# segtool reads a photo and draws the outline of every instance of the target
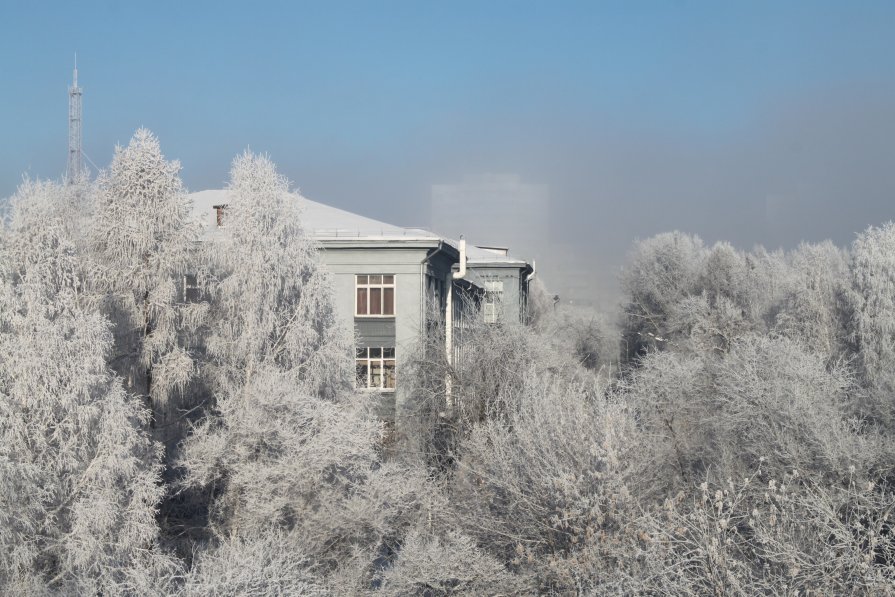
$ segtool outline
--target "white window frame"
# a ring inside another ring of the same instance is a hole
[[[378,347],[356,347],[356,369],[355,382],[357,389],[366,391],[389,392],[394,392],[397,384],[396,365],[396,351],[394,347]],[[378,366],[381,373],[378,387],[373,385],[373,374],[374,366]],[[366,373],[363,381],[357,373],[358,367],[366,365]],[[387,387],[388,376],[387,371],[387,366],[391,367],[393,387]]]
[[[502,304],[504,288],[504,284],[503,280],[486,280],[484,283],[485,292],[483,297],[482,308],[484,322],[490,324],[496,324],[501,320],[502,310]]]
[[[394,274],[355,274],[355,290],[353,299],[355,304],[355,317],[364,318],[394,318],[396,309],[396,286],[397,276]],[[380,313],[378,314],[371,314],[372,289],[380,289]],[[392,289],[392,313],[388,314],[381,313],[384,309],[385,303],[385,289]],[[358,290],[366,288],[366,313],[360,313],[358,307]],[[385,278],[391,278],[391,283],[384,282]],[[374,282],[372,278],[379,278],[380,282]]]

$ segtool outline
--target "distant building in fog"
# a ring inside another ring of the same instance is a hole
[[[432,185],[431,202],[431,229],[448,237],[458,238],[461,233],[473,244],[485,244],[508,247],[514,255],[529,258],[538,258],[548,245],[550,233],[549,228],[549,188],[545,185],[524,183],[518,175],[491,174],[469,178],[460,183]]]
[[[601,305],[607,309],[614,301],[611,287],[597,285],[597,279],[609,279],[615,274],[586,251],[587,239],[572,239],[551,231],[551,199],[548,185],[523,182],[516,174],[489,174],[466,178],[462,183],[433,185],[431,189],[431,230],[448,237],[458,238],[461,233],[472,243],[480,246],[485,243],[509,249],[509,255],[531,262],[537,260],[537,274],[551,294],[558,294],[563,302],[584,305]]]

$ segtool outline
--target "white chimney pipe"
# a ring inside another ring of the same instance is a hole
[[[445,345],[447,361],[449,365],[453,366],[453,281],[461,279],[465,277],[467,272],[467,261],[466,242],[461,234],[459,242],[459,271],[453,272],[447,279],[447,294],[445,318]],[[451,374],[449,371],[445,381],[447,402],[449,407],[453,407],[452,392],[452,381]]]
[[[459,271],[452,274],[453,279],[462,279],[466,276],[467,266],[467,262],[466,241],[461,234],[459,242]]]

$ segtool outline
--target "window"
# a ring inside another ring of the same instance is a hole
[[[222,204],[220,205],[214,205],[213,208],[216,213],[216,222],[218,227],[224,227],[224,221],[225,211],[228,206],[227,204]]]
[[[426,276],[427,286],[427,299],[432,306],[439,312],[443,312],[446,299],[446,287],[444,278],[428,275]]]
[[[395,275],[356,275],[356,315],[367,317],[393,317],[395,313]]]
[[[390,391],[395,389],[396,376],[395,355],[395,347],[369,347],[367,348],[357,348],[356,353],[356,384],[358,388],[375,389]]]
[[[485,291],[482,309],[485,323],[496,323],[500,320],[501,310],[501,304],[503,292],[503,281],[499,280],[490,280],[485,282]]]
[[[193,303],[201,301],[202,293],[198,284],[196,275],[188,274],[183,276],[183,302],[188,303]]]

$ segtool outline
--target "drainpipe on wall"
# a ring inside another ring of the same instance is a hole
[[[422,297],[421,306],[421,313],[420,323],[424,334],[425,332],[426,312],[428,307],[426,299],[427,293],[426,277],[427,267],[433,258],[444,250],[444,240],[439,240],[438,247],[427,254],[427,255],[421,262],[421,270],[420,274],[421,284],[421,292],[420,296]]]
[[[526,283],[528,283],[536,277],[536,260],[532,260],[532,270],[530,274],[526,277]]]
[[[459,242],[459,271],[450,273],[447,278],[447,294],[445,318],[445,344],[447,361],[449,366],[453,366],[453,281],[463,279],[466,275],[467,258],[466,247],[466,242],[461,234]],[[452,408],[452,381],[451,372],[449,369],[445,381],[448,406]]]
[[[520,307],[522,311],[520,319],[524,324],[527,324],[528,314],[528,308],[527,308],[530,291],[530,283],[536,276],[537,271],[536,264],[536,260],[532,260],[531,271],[525,278],[525,296]]]

